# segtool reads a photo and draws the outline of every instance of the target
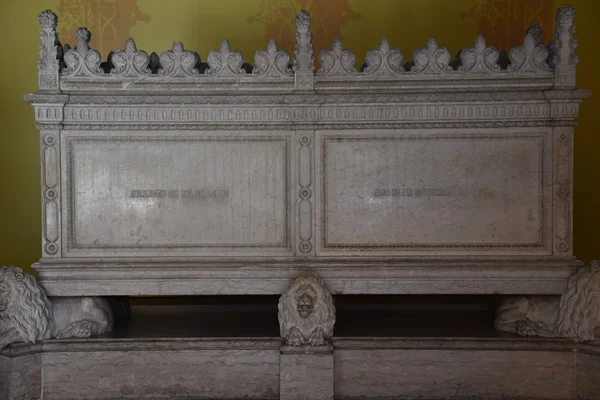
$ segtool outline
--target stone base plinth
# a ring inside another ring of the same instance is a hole
[[[98,338],[83,340],[53,340],[34,345],[12,345],[0,353],[0,398],[9,400],[24,399],[60,400],[81,399],[97,400],[128,399],[230,399],[235,398],[258,399],[399,399],[422,398],[449,399],[541,399],[547,400],[598,399],[600,395],[600,343],[577,344],[569,341],[513,338],[334,338],[333,346],[314,349],[282,347],[279,338],[228,339],[218,338],[154,338],[150,339]]]

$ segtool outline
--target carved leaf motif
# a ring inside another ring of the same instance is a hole
[[[393,74],[402,72],[404,69],[402,65],[403,59],[403,55],[400,49],[392,49],[387,39],[384,37],[381,41],[378,49],[369,50],[366,54],[366,65],[362,72],[366,74]]]
[[[278,50],[277,45],[274,39],[270,39],[267,46],[267,51],[262,50],[256,51],[254,59],[255,63],[255,67],[252,73],[258,76],[271,76],[275,77],[280,76],[292,76],[293,74],[290,65],[291,56],[284,50]]]
[[[414,64],[411,69],[412,72],[423,73],[439,73],[452,71],[452,68],[449,64],[451,59],[451,55],[448,49],[445,47],[440,48],[436,40],[432,36],[427,43],[427,48],[421,49],[417,49],[414,54]]]
[[[317,75],[322,75],[341,76],[355,74],[357,71],[354,65],[356,59],[353,51],[343,48],[343,44],[339,38],[335,38],[331,50],[322,50],[319,56],[320,66],[319,70],[317,71]]]
[[[499,52],[494,46],[487,47],[484,37],[480,34],[475,41],[474,46],[463,49],[460,54],[460,58],[461,64],[458,71],[467,72],[495,72],[500,71],[500,67],[498,64],[499,56]]]
[[[64,55],[64,61],[66,66],[61,73],[65,76],[73,75],[76,76],[96,76],[103,75],[104,71],[100,67],[102,60],[100,53],[98,51],[89,48],[89,42],[91,39],[91,34],[87,28],[79,27],[76,33],[77,44],[76,44],[75,48],[67,50]]]
[[[161,76],[182,77],[198,75],[198,71],[195,67],[199,60],[197,55],[193,51],[185,50],[182,42],[174,42],[171,50],[164,51],[159,57],[159,62],[161,66],[158,70],[158,75]]]
[[[120,76],[133,77],[142,77],[150,75],[151,71],[149,68],[149,55],[144,51],[138,50],[134,40],[130,38],[126,41],[124,49],[118,50],[113,54],[111,60],[114,67],[110,72],[111,74]]]
[[[208,55],[207,62],[210,68],[205,72],[209,75],[222,77],[227,76],[235,76],[247,73],[242,67],[243,63],[243,57],[241,52],[237,51],[232,51],[229,42],[226,40],[222,40],[219,51],[211,50]]]
[[[534,25],[528,29],[522,44],[512,48],[509,53],[510,64],[507,69],[510,71],[519,72],[525,72],[548,71],[552,68],[547,64],[548,54],[548,49],[544,46],[538,43],[541,36],[541,32],[538,26]]]

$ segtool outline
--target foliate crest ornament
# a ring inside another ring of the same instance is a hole
[[[541,28],[537,25],[533,25],[527,29],[523,44],[511,48],[509,55],[510,63],[507,68],[510,71],[527,72],[546,71],[550,71],[551,69],[547,62],[548,56],[548,50],[544,45],[538,44],[541,37]]]
[[[533,336],[573,338],[582,341],[594,340],[595,331],[600,321],[600,261],[592,261],[591,265],[581,268],[570,278],[565,291],[560,297],[538,296],[521,296],[504,300],[497,311],[495,325],[496,329],[516,333],[522,336]]]
[[[117,50],[112,56],[111,61],[114,66],[114,68],[109,72],[114,75],[126,77],[144,77],[150,75],[151,71],[149,68],[149,55],[144,51],[138,50],[134,40],[130,38],[126,41],[124,49]]]
[[[293,280],[289,288],[285,290],[279,300],[278,309],[278,316],[280,327],[280,333],[286,344],[293,346],[300,346],[304,345],[319,346],[326,345],[333,335],[333,330],[335,322],[335,308],[332,297],[319,279],[310,275],[301,275]]]
[[[474,46],[463,49],[460,54],[461,65],[459,67],[459,71],[466,72],[497,72],[501,69],[498,63],[499,57],[499,51],[493,46],[487,46],[484,37],[479,34],[475,41]]]
[[[411,69],[411,72],[424,73],[428,74],[431,73],[435,74],[438,73],[449,72],[453,70],[450,65],[451,57],[449,50],[445,47],[440,48],[435,38],[430,37],[427,42],[427,48],[417,49],[414,53],[414,64]]]
[[[59,86],[59,81],[58,36],[56,32],[58,17],[50,9],[42,11],[39,15],[39,23],[42,28],[40,32],[40,38],[42,43],[39,47],[39,53],[40,59],[37,60],[37,66],[39,73],[39,88],[43,89],[58,90]]]
[[[291,57],[287,51],[283,50],[278,50],[277,45],[274,39],[270,39],[267,46],[267,50],[258,50],[255,54],[254,60],[255,62],[255,67],[251,73],[257,76],[276,77],[289,77],[293,75],[293,72],[290,66]]]
[[[66,67],[62,70],[63,75],[86,76],[103,75],[104,71],[100,67],[101,61],[101,56],[99,52],[89,47],[89,43],[91,39],[91,33],[86,27],[80,27],[76,32],[76,37],[77,43],[75,48],[71,49],[70,48],[65,52],[64,59]]]
[[[232,51],[230,44],[228,40],[223,40],[218,51],[212,50],[208,53],[207,61],[209,68],[206,72],[208,75],[222,77],[231,77],[247,73],[242,67],[243,63],[243,56],[241,52],[237,51]]]
[[[357,73],[357,70],[354,65],[356,58],[354,52],[348,49],[344,49],[340,38],[335,38],[331,49],[322,50],[319,56],[320,66],[319,70],[317,71],[317,75],[343,76]]]
[[[367,51],[366,55],[365,68],[363,69],[363,73],[372,75],[391,74],[402,72],[404,69],[402,65],[403,61],[403,55],[400,49],[392,49],[387,38],[383,37],[380,42],[379,48]]]
[[[174,42],[171,50],[163,51],[159,57],[159,63],[160,67],[157,72],[159,76],[168,77],[182,77],[198,75],[199,71],[195,67],[200,59],[194,52],[184,49],[182,42]]]
[[[556,19],[558,25],[555,29],[556,40],[552,41],[550,46],[552,50],[552,54],[550,62],[553,66],[563,65],[576,65],[579,61],[579,57],[573,53],[577,47],[577,41],[574,37],[575,29],[573,22],[575,15],[575,9],[569,5],[563,5],[557,10]]]

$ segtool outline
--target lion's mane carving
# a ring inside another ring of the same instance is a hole
[[[20,268],[13,266],[0,268],[0,350],[12,343],[19,342],[35,343],[37,341],[51,338],[84,337],[105,332],[111,330],[113,325],[112,314],[109,304],[103,299],[95,297],[74,297],[54,298],[50,301],[43,290],[32,276],[23,272]]]
[[[499,330],[516,333],[523,336],[534,336],[574,338],[582,342],[594,339],[595,331],[600,319],[600,261],[593,261],[590,266],[580,268],[570,279],[566,289],[562,296],[524,296],[505,299],[499,307],[496,314],[495,327]]]
[[[307,345],[318,346],[325,345],[332,336],[335,322],[335,308],[331,295],[325,288],[320,280],[313,276],[300,276],[293,280],[290,287],[281,295],[278,306],[278,314],[281,336],[288,345],[295,346]]]

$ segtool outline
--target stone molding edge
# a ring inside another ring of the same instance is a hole
[[[171,50],[166,50],[159,56],[138,49],[133,39],[128,39],[123,48],[114,52],[103,63],[100,53],[89,47],[91,33],[82,26],[76,31],[76,47],[61,44],[56,33],[58,18],[51,10],[44,10],[39,17],[42,42],[38,64],[41,90],[59,90],[61,81],[67,83],[70,78],[77,79],[87,78],[116,80],[130,78],[162,79],[166,77],[196,81],[223,78],[233,81],[249,77],[271,83],[275,79],[287,79],[294,74],[294,90],[313,90],[319,78],[345,77],[348,81],[370,79],[375,76],[397,81],[409,77],[432,74],[441,77],[483,75],[501,77],[510,74],[517,76],[543,75],[554,76],[556,86],[575,86],[575,66],[579,60],[574,53],[577,43],[573,36],[575,29],[572,23],[576,13],[571,6],[564,5],[556,13],[557,25],[555,32],[556,39],[548,46],[540,44],[541,28],[534,24],[526,31],[523,43],[512,48],[508,53],[510,63],[505,70],[500,69],[498,49],[486,45],[483,36],[478,36],[473,46],[463,49],[458,60],[452,61],[449,50],[439,45],[433,37],[428,39],[425,47],[415,51],[412,62],[404,62],[402,51],[391,47],[386,38],[382,39],[378,48],[366,52],[366,62],[359,72],[354,66],[355,56],[351,50],[344,49],[340,40],[336,38],[330,50],[325,50],[318,56],[322,67],[315,73],[311,24],[311,18],[308,12],[301,10],[296,17],[296,40],[293,61],[285,51],[278,50],[274,41],[269,41],[266,51],[262,50],[255,53],[256,71],[244,61],[241,53],[233,50],[227,40],[222,41],[220,48],[209,52],[206,63],[202,63],[198,54],[184,49],[182,42],[175,42]]]
[[[580,342],[595,340],[595,330],[600,326],[600,261],[594,260],[590,265],[579,268],[570,278],[564,291],[560,297],[549,297],[524,296],[504,299],[497,311],[494,327],[499,330],[515,333],[521,336],[536,336],[575,339]]]
[[[321,93],[311,94],[265,94],[207,95],[171,94],[166,96],[158,95],[116,95],[99,93],[86,95],[76,94],[53,94],[33,93],[24,95],[25,101],[32,104],[81,105],[99,106],[106,105],[156,105],[161,104],[174,106],[187,104],[194,105],[238,105],[253,104],[276,105],[296,104],[319,105],[335,104],[412,103],[430,103],[445,102],[449,103],[482,102],[487,103],[521,101],[582,101],[590,97],[592,92],[588,90],[578,89],[567,89],[565,90],[530,90],[490,92],[467,91],[448,93],[411,93],[389,94],[385,93],[371,94],[366,93],[326,94]]]

